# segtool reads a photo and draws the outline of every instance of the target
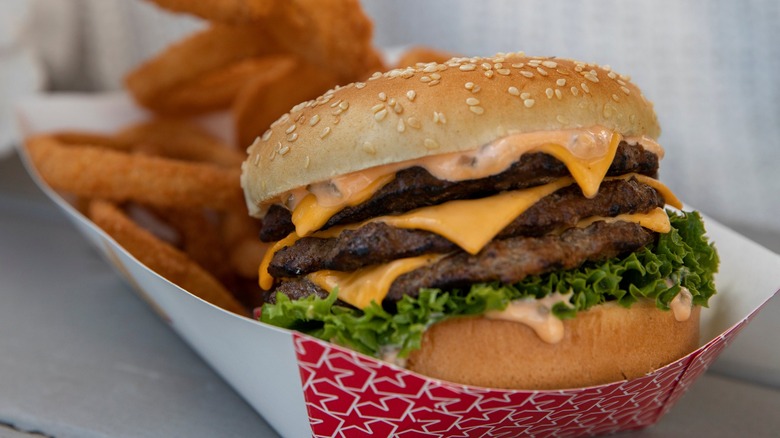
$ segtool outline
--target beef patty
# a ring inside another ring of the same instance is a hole
[[[537,275],[556,270],[573,269],[586,262],[603,260],[635,251],[654,241],[654,233],[633,222],[610,222],[598,221],[585,228],[571,228],[558,235],[552,234],[534,237],[521,236],[492,241],[476,255],[458,251],[432,264],[401,275],[393,282],[385,299],[386,303],[391,305],[406,295],[417,296],[421,287],[449,289],[469,286],[474,283],[498,281],[507,284],[515,283],[531,275]],[[266,301],[275,302],[276,293],[282,293],[293,299],[299,299],[313,294],[324,298],[328,293],[305,278],[296,278],[283,281],[275,290],[266,294]]]
[[[383,263],[397,259],[432,253],[448,253],[458,250],[457,246],[445,238],[429,231],[397,228],[380,222],[371,222],[357,229],[342,231],[338,236],[329,238],[305,237],[275,253],[269,266],[269,273],[276,278],[297,276],[325,269],[341,271],[352,271],[369,265]],[[664,205],[664,199],[656,190],[632,178],[627,180],[620,179],[603,182],[597,195],[591,199],[586,199],[576,184],[561,189],[545,197],[524,212],[497,235],[498,239],[520,236],[539,236],[558,229],[572,227],[580,220],[592,216],[614,216],[627,213],[644,213]]]
[[[485,178],[455,182],[438,179],[421,167],[413,167],[398,172],[395,178],[380,189],[366,201],[356,206],[344,208],[329,219],[322,229],[326,229],[333,226],[360,222],[373,217],[401,213],[422,207],[439,204],[451,200],[481,198],[503,191],[521,189],[546,184],[558,178],[569,175],[569,171],[561,161],[545,153],[527,153],[505,171]],[[628,173],[638,173],[650,176],[656,176],[658,169],[658,157],[641,146],[620,142],[615,157],[608,171],[607,176],[616,176]],[[269,242],[280,240],[294,230],[290,211],[280,206],[272,206],[264,217],[260,237],[262,241]]]

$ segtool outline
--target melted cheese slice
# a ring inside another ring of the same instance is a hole
[[[383,216],[358,224],[353,224],[346,227],[336,227],[313,235],[324,238],[334,236],[344,229],[355,229],[371,221],[382,221],[398,228],[417,229],[424,229],[443,236],[471,254],[476,254],[504,228],[517,217],[545,196],[572,183],[572,179],[567,177],[542,186],[516,191],[501,193],[490,197],[474,200],[452,201],[436,206],[421,208],[399,216]],[[659,208],[648,214],[621,215],[616,218],[593,218],[590,223],[599,220],[624,220],[637,222],[641,225],[656,232],[665,233],[671,229],[667,215]],[[292,244],[302,236],[294,232],[277,242],[266,252],[259,269],[259,284],[265,291],[273,287],[273,278],[268,272],[268,267],[273,256],[277,251]],[[670,205],[681,208],[681,202],[662,182],[636,173],[607,179],[628,179],[633,177],[659,191]]]
[[[440,179],[454,181],[482,178],[502,172],[525,153],[546,153],[558,159],[565,165],[585,196],[591,199],[596,193],[613,160],[622,137],[619,133],[611,133],[603,128],[511,135],[471,152],[446,154],[422,158],[412,163],[395,163],[355,172],[335,178],[327,182],[312,185],[310,194],[303,188],[292,192],[290,206],[293,210],[292,219],[299,236],[305,236],[319,229],[336,213],[345,207],[357,205],[366,200],[393,178],[398,170],[415,165],[425,168],[434,176]]]
[[[400,276],[416,269],[433,263],[444,256],[443,255],[427,255],[395,260],[385,264],[372,266],[352,272],[344,272],[329,270],[319,271],[308,275],[307,278],[315,284],[330,292],[338,288],[338,298],[361,309],[368,307],[372,301],[380,304],[387,294],[392,283]]]
[[[398,228],[427,230],[446,238],[471,254],[476,254],[503,229],[524,212],[546,196],[572,183],[572,178],[565,177],[548,184],[527,189],[500,193],[489,197],[479,199],[451,201],[440,205],[422,208],[397,216],[385,216],[375,219]]]

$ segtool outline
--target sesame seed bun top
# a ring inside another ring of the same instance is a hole
[[[248,150],[249,155],[243,166],[241,181],[251,213],[257,215],[261,211],[259,206],[290,190],[337,176],[377,166],[443,153],[473,150],[508,134],[595,126],[600,125],[629,137],[646,136],[657,140],[660,130],[652,105],[628,78],[598,65],[556,58],[527,57],[520,54],[500,54],[490,58],[454,58],[443,64],[419,64],[413,67],[375,74],[365,82],[358,82],[329,91],[315,100],[301,103],[277,120]]]

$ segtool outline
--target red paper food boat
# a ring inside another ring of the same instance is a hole
[[[664,415],[780,288],[780,257],[708,218],[708,234],[719,250],[721,265],[717,279],[718,293],[702,313],[702,341],[699,349],[651,374],[636,379],[587,388],[537,391],[500,390],[466,386],[431,379],[326,342],[228,313],[184,291],[142,265],[102,231],[38,179],[34,169],[29,168],[39,185],[64,211],[80,231],[155,310],[283,436],[337,436],[462,437],[481,436],[569,436],[592,435],[643,428],[658,421]],[[20,123],[27,134],[67,128],[109,131],[146,116],[122,94],[104,97],[53,96],[27,102],[20,111]]]

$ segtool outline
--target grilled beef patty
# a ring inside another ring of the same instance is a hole
[[[337,237],[329,238],[305,237],[275,253],[269,267],[269,273],[276,278],[298,276],[324,269],[343,271],[352,271],[369,265],[389,262],[396,259],[431,253],[447,253],[458,250],[457,246],[445,238],[429,231],[397,228],[380,222],[371,222],[357,229],[342,231]],[[591,199],[585,198],[578,186],[574,185],[559,190],[545,197],[510,223],[496,238],[501,239],[518,236],[539,236],[558,229],[572,227],[580,220],[592,216],[614,216],[627,213],[643,213],[664,205],[664,198],[652,188],[633,179],[604,181],[597,195]]]
[[[559,235],[551,234],[538,237],[515,237],[492,241],[475,256],[459,251],[432,264],[412,271],[398,277],[391,286],[385,301],[391,305],[406,295],[417,296],[421,288],[427,287],[449,289],[467,286],[474,283],[498,281],[509,284],[519,281],[530,275],[536,275],[560,269],[573,269],[588,261],[600,261],[623,254],[633,252],[654,241],[656,234],[631,221],[608,223],[600,220],[585,228],[570,228]],[[327,292],[304,278],[286,279],[273,291],[266,294],[266,302],[275,302],[276,293],[282,293],[293,299],[298,299],[314,294],[321,297],[327,296]]]
[[[503,191],[521,189],[549,183],[558,178],[569,175],[569,171],[561,161],[544,153],[529,153],[524,155],[504,172],[484,178],[456,182],[437,179],[421,167],[414,167],[397,172],[395,178],[380,189],[368,200],[356,206],[345,208],[329,219],[322,229],[326,229],[333,226],[360,222],[373,217],[401,213],[422,207],[440,204],[449,200],[481,198]],[[607,176],[616,176],[628,173],[638,173],[650,176],[657,175],[659,160],[655,154],[646,150],[641,146],[621,142],[608,172]],[[290,212],[282,206],[272,206],[264,217],[260,235],[261,241],[270,242],[282,239],[294,230]]]

